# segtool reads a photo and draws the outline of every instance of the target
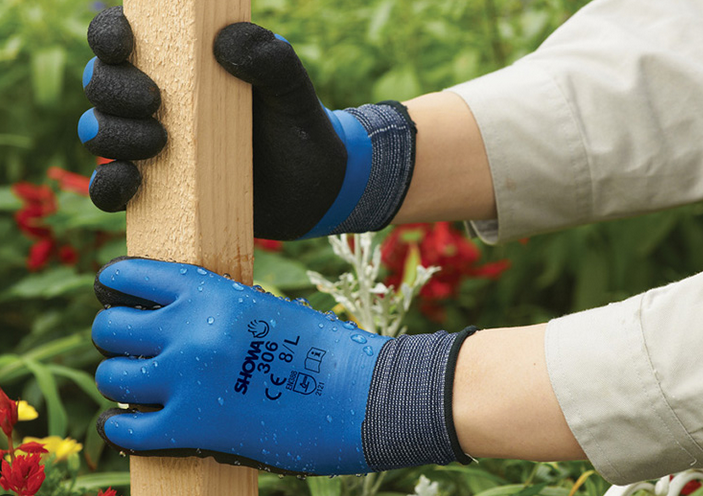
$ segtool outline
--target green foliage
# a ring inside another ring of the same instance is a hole
[[[87,24],[95,13],[89,1],[57,0],[4,0],[0,5],[0,111],[3,118],[0,122],[0,181],[13,182],[22,179],[40,180],[46,167],[53,165],[87,173],[90,158],[75,138],[76,121],[86,106],[86,101],[80,90],[83,67],[91,55],[85,39]]]

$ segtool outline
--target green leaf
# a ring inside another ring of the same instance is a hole
[[[478,493],[500,486],[506,485],[508,481],[484,469],[480,468],[461,466],[450,465],[448,466],[439,467],[440,471],[454,472],[463,476],[464,481],[473,494]]]
[[[607,303],[608,275],[608,261],[603,251],[594,246],[586,251],[579,267],[578,273],[578,277],[576,281],[573,310],[578,311],[593,307]]]
[[[34,376],[46,402],[48,414],[48,431],[50,435],[65,437],[67,429],[68,421],[66,411],[60,397],[57,384],[54,377],[48,367],[35,360],[24,357],[23,361]]]
[[[678,218],[672,215],[663,215],[658,215],[645,218],[648,222],[640,232],[645,234],[639,238],[641,238],[637,251],[639,256],[644,258],[650,256],[653,251],[662,243],[666,241],[669,235],[676,225]]]
[[[17,58],[24,43],[21,35],[15,35],[10,37],[4,42],[0,48],[0,62],[11,61]]]
[[[22,204],[21,200],[16,197],[12,192],[11,187],[5,186],[0,188],[0,211],[9,212],[13,212],[18,210],[21,208]]]
[[[86,372],[55,364],[51,364],[46,367],[53,375],[66,377],[72,381],[99,405],[104,405],[105,399],[99,392],[96,386],[94,377]]]
[[[486,490],[475,495],[476,496],[534,496],[538,494],[541,494],[545,496],[559,496],[562,494],[567,495],[569,491],[564,488],[555,488],[547,487],[548,483],[541,483],[525,487],[525,484],[513,484],[505,485]],[[552,489],[557,489],[560,491],[552,491]]]
[[[32,83],[35,99],[38,104],[45,107],[54,106],[59,103],[63,88],[64,75],[66,62],[66,52],[62,45],[56,45],[36,51],[32,53],[31,65],[32,71]]]
[[[102,473],[98,473],[79,476],[75,480],[75,489],[86,491],[94,491],[100,489],[105,489],[109,487],[127,487],[130,483],[130,472],[104,472]],[[70,481],[66,481],[66,486],[72,482]]]
[[[515,494],[515,496],[534,496],[538,494],[546,487],[548,483],[542,483],[533,485],[526,487],[522,490]]]
[[[570,491],[565,487],[549,486],[544,488],[540,491],[541,496],[568,496]],[[605,493],[604,491],[598,493],[599,496]]]
[[[45,218],[45,223],[54,228],[57,234],[76,229],[84,229],[113,232],[124,232],[126,225],[125,212],[109,213],[101,211],[93,205],[89,198],[70,192],[60,192],[57,196],[59,208],[56,213]]]
[[[396,3],[396,0],[384,0],[377,5],[371,17],[371,21],[369,25],[368,34],[368,40],[373,43],[381,42],[381,33],[390,20],[391,13]]]
[[[413,243],[409,245],[408,252],[404,265],[403,276],[401,284],[406,284],[409,286],[413,285],[417,277],[418,266],[421,265],[421,256],[419,248],[417,244]]]
[[[126,255],[127,254],[126,239],[127,238],[121,237],[109,242],[99,249],[97,256],[97,262],[102,265],[106,264],[115,258]]]
[[[78,274],[74,268],[66,267],[60,267],[35,274],[28,275],[6,291],[0,295],[0,301],[4,301],[16,299],[43,299],[55,298],[59,296],[91,291],[94,280],[94,276],[90,274]]]
[[[342,480],[339,478],[332,478],[312,477],[307,479],[308,488],[309,488],[311,496],[337,496],[341,494],[342,488]]]
[[[91,421],[85,438],[83,442],[83,454],[88,465],[92,470],[96,470],[97,468],[98,461],[106,445],[102,438],[95,427],[101,414],[104,409],[114,405],[113,403],[107,400],[103,400],[104,407],[99,410]]]
[[[0,146],[7,146],[21,148],[26,149],[30,149],[33,143],[31,137],[23,135],[7,134],[0,134]]]
[[[372,93],[374,101],[379,101],[391,99],[401,101],[410,99],[417,96],[421,93],[421,86],[413,66],[406,65],[392,69],[377,80],[373,87]]]
[[[486,490],[475,495],[476,496],[511,496],[519,492],[526,487],[522,484],[510,484]]]
[[[78,332],[70,336],[58,339],[37,347],[26,353],[22,357],[13,354],[0,356],[0,383],[8,383],[16,379],[26,370],[26,365],[23,359],[28,359],[38,361],[48,360],[65,355],[81,353],[93,349],[89,331]]]
[[[305,266],[298,262],[284,257],[276,253],[261,251],[263,250],[255,250],[254,269],[255,279],[264,285],[271,285],[283,291],[298,289],[308,288],[313,286],[307,276],[307,270]]]
[[[2,370],[6,367],[16,363],[21,360],[21,356],[14,354],[5,354],[0,356],[0,381],[3,377],[2,374]]]

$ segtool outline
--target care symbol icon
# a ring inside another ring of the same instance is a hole
[[[327,351],[312,347],[308,352],[305,362],[305,369],[310,371],[320,373],[321,362]]]

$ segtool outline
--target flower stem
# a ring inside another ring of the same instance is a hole
[[[15,449],[13,443],[12,434],[10,433],[7,437],[8,443],[8,447],[11,461],[12,463],[15,459]]]
[[[371,248],[371,240],[362,240],[363,234],[354,234],[354,247],[356,263],[355,266],[359,288],[359,295],[362,301],[360,306],[362,323],[362,327],[369,332],[377,333],[376,327],[372,313],[371,290],[371,284],[375,281],[369,281],[366,275],[366,271],[369,261],[369,254],[368,252]]]

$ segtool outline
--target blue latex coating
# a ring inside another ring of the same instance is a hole
[[[92,185],[95,178],[97,174],[97,170],[98,169],[94,170],[91,176],[89,183],[89,191],[91,187],[92,189]]]
[[[95,138],[99,131],[99,124],[94,113],[94,109],[90,109],[83,114],[80,119],[78,125],[78,134],[82,144]]]
[[[286,43],[290,44],[290,43],[287,39],[282,36],[278,34],[274,34],[275,38]]]
[[[162,404],[163,410],[146,413],[128,413],[110,417],[104,425],[104,435],[117,446],[138,451],[178,449],[211,450],[252,459],[278,469],[313,474],[342,474],[365,473],[370,470],[363,453],[361,431],[373,371],[380,349],[390,338],[371,334],[302,305],[265,294],[195,266],[140,259],[126,259],[108,266],[99,274],[99,281],[110,288],[164,305],[160,309],[148,311],[114,306],[99,313],[93,325],[93,339],[98,347],[119,356],[101,363],[95,377],[100,392],[120,402]]]
[[[93,57],[87,64],[84,70],[82,78],[83,89],[89,84],[92,79],[93,74],[94,70],[94,65],[97,57]]]
[[[335,201],[317,225],[299,239],[305,239],[328,235],[338,226],[347,219],[357,205],[364,192],[370,176],[372,164],[372,143],[366,131],[358,120],[347,112],[340,110],[332,111],[323,107],[335,130],[345,146],[348,155],[346,171],[342,187]]]

